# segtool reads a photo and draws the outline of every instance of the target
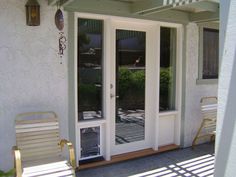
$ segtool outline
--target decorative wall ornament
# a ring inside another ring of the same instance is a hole
[[[65,36],[64,37],[64,32],[59,32],[59,36],[60,34],[59,39],[59,53],[58,53],[61,59],[64,54],[64,50],[66,49],[66,42],[67,40]]]
[[[64,19],[63,14],[61,10],[62,9],[58,9],[56,12],[55,17],[55,24],[58,29],[58,30],[62,31],[64,27]]]
[[[63,31],[62,31],[64,28],[64,18],[62,10],[60,8],[61,0],[59,0],[57,6],[57,10],[55,14],[55,24],[57,28],[60,32],[59,33],[59,51],[58,53],[61,59],[64,54],[64,50],[66,49],[66,42],[67,40],[65,36]],[[61,63],[62,65],[62,60]]]
[[[38,2],[36,1],[38,0],[28,0],[25,6],[26,8],[26,24],[29,26],[39,26],[40,24],[40,6]]]

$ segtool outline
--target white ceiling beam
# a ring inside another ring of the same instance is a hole
[[[204,0],[208,2],[220,3],[220,0]]]
[[[137,14],[142,14],[158,10],[171,8],[172,6],[167,3],[167,0],[147,0],[143,1],[138,1],[132,4],[131,9],[132,13]]]
[[[198,0],[191,2],[192,1],[178,0],[171,0],[173,1],[167,0],[148,0],[144,1],[138,1],[133,3],[131,7],[131,12],[135,14],[146,15],[148,15],[162,11],[172,9],[170,8],[185,6],[193,7],[198,8],[203,10],[201,11],[217,12],[219,8],[219,0]]]
[[[217,3],[213,3],[205,1],[201,2],[192,3],[185,6],[195,8],[199,9],[203,10],[202,11],[215,12],[219,11],[219,4]]]
[[[210,12],[206,12],[196,13],[191,13],[189,16],[189,21],[192,22],[199,23],[213,21],[219,21],[219,11],[214,13]]]
[[[58,4],[63,7],[64,6],[65,6],[74,1],[75,0],[48,0],[48,5],[53,6]]]
[[[48,0],[48,5],[50,5],[51,6],[56,4],[57,0]]]

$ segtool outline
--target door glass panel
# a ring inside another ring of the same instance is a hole
[[[78,102],[79,120],[86,120],[97,119],[102,118],[102,78],[103,44],[103,21],[99,20],[87,19],[78,19]]]
[[[116,114],[115,135],[116,145],[121,144],[144,140],[145,134],[145,55],[146,37],[146,33],[137,31],[121,30],[116,30],[116,99]]]
[[[85,158],[92,157],[100,155],[100,127],[90,127],[88,128],[84,128],[80,129],[81,139],[81,158]]]
[[[175,28],[161,27],[160,42],[160,94],[159,101],[160,99],[159,106],[160,104],[159,110],[162,111],[174,110],[175,108],[175,98],[176,78],[176,30]]]
[[[219,30],[215,29],[204,28],[203,31],[203,76],[202,74],[203,79],[216,79],[218,78],[219,62]]]

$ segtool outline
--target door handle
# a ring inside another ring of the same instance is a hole
[[[112,98],[116,97],[114,98],[119,98],[119,96],[117,96],[114,94],[110,94],[111,99]]]

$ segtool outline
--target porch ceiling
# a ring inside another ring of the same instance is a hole
[[[219,0],[60,0],[48,0],[49,5],[55,5],[57,1],[61,1],[66,11],[73,11],[94,13],[132,17],[147,19],[160,20],[173,21],[185,23],[190,22],[194,22],[219,21]]]

